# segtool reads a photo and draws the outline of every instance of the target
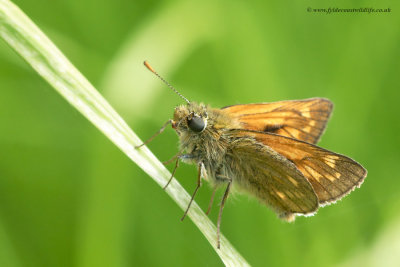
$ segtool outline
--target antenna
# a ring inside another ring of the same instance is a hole
[[[163,78],[151,67],[147,61],[144,61],[144,65],[153,73],[163,82],[178,95],[183,99],[189,104],[190,104],[190,101],[181,94],[171,85]]]

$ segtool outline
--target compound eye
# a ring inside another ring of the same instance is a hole
[[[201,132],[205,129],[206,125],[204,120],[203,119],[203,118],[196,116],[191,117],[193,118],[188,118],[188,127],[195,132]]]

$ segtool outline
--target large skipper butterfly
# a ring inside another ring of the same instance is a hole
[[[179,153],[173,158],[177,160],[170,180],[165,187],[169,184],[178,166],[179,161],[196,164],[198,168],[197,185],[182,221],[186,214],[201,184],[201,178],[208,180],[214,188],[207,214],[209,211],[214,197],[215,189],[221,186],[226,188],[220,204],[217,226],[217,246],[220,247],[220,228],[222,211],[231,189],[249,193],[274,211],[281,220],[293,221],[297,215],[314,215],[319,207],[335,202],[361,185],[368,172],[360,164],[348,157],[326,150],[315,145],[324,131],[333,107],[332,101],[322,98],[316,98],[268,103],[235,105],[217,109],[190,101],[183,96],[160,76],[148,63],[144,62],[145,66],[155,74],[182,98],[186,103],[175,108],[173,119],[168,121],[156,135],[161,133],[169,123],[178,135],[180,144]],[[155,135],[144,144],[152,140]]]

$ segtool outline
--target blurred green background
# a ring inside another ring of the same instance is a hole
[[[397,168],[400,160],[399,120],[400,80],[400,1],[335,1],[324,4],[317,1],[199,1],[58,0],[17,0],[16,4],[46,33],[76,66],[98,89],[143,140],[149,137],[172,115],[174,106],[183,102],[141,65],[145,59],[190,100],[202,101],[216,107],[242,103],[263,102],[314,97],[327,97],[335,103],[335,109],[327,130],[320,143],[324,148],[353,157],[368,169],[368,176],[362,187],[334,205],[320,209],[316,216],[308,218],[300,217],[292,225],[279,221],[272,212],[248,196],[237,195],[229,199],[224,211],[222,231],[244,257],[254,266],[400,266],[400,175]],[[182,211],[159,187],[44,81],[1,39],[0,51],[0,266],[222,266],[221,262],[211,246],[189,219],[180,222]],[[168,159],[177,152],[177,137],[170,128],[148,146],[162,160]],[[330,14],[306,12],[308,7],[315,8],[339,7],[344,8],[393,8],[391,13],[350,13]],[[195,188],[196,167],[183,165],[176,174],[181,183],[191,193]],[[205,184],[196,198],[199,205],[206,209],[212,191]],[[216,205],[210,216],[215,223],[218,211]]]

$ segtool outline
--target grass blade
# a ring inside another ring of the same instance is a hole
[[[163,165],[146,147],[136,150],[135,146],[142,143],[139,139],[124,121],[98,92],[87,80],[69,61],[34,23],[16,6],[8,0],[0,0],[0,36],[20,55],[57,91],[74,107],[78,110],[103,133],[134,162],[162,187],[169,178],[170,173]],[[216,228],[195,202],[188,215],[207,239],[225,264],[229,266],[248,266],[247,262],[233,247],[225,237],[221,237],[221,250],[216,249]],[[166,191],[177,204],[184,210],[189,202],[190,197],[180,184],[174,179]]]

